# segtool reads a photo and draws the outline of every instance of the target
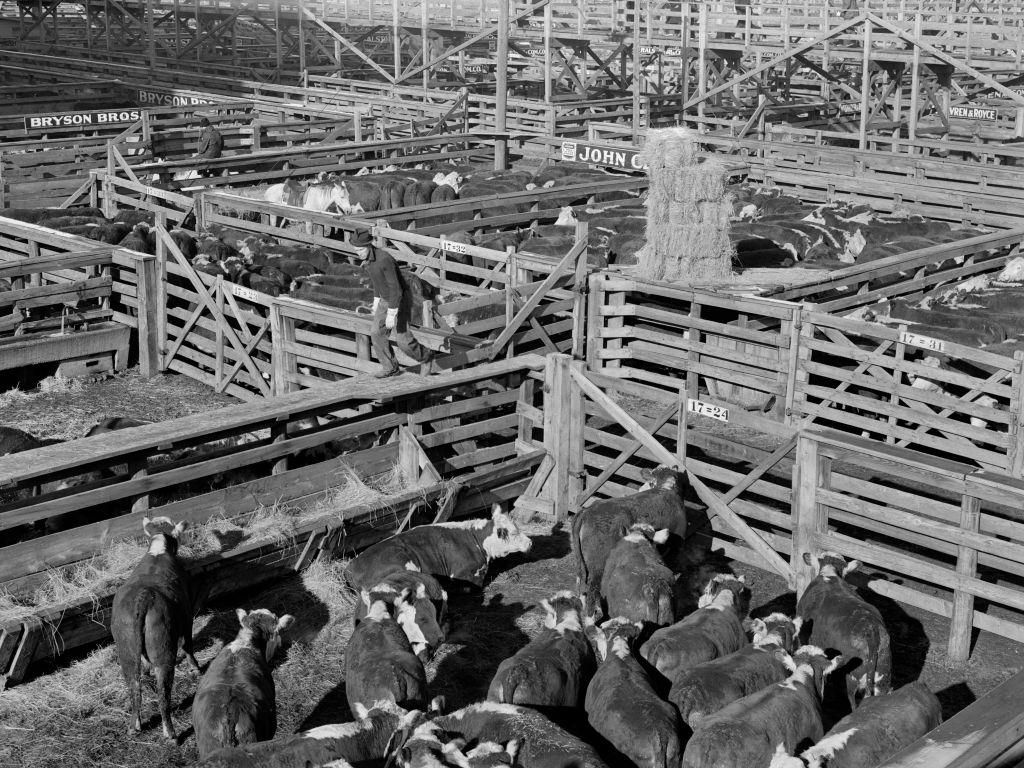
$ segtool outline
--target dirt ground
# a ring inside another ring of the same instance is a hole
[[[215,393],[207,386],[186,376],[170,373],[159,375],[148,381],[142,379],[137,368],[96,380],[47,378],[31,389],[7,389],[0,392],[0,425],[21,429],[40,438],[67,440],[82,437],[100,418],[118,416],[155,421],[164,421],[241,402],[234,397]]]

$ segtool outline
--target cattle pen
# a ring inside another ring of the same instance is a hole
[[[849,581],[881,613],[893,638],[895,684],[921,680],[938,692],[946,721],[881,764],[887,768],[1014,768],[1024,761],[1021,652],[1024,636],[1024,294],[1024,17],[1017,3],[898,0],[651,3],[542,0],[247,2],[240,0],[65,2],[0,4],[0,374],[35,366],[65,376],[119,377],[137,364],[139,380],[180,379],[233,402],[219,409],[0,456],[0,707],[109,653],[113,594],[142,552],[142,520],[164,515],[192,526],[182,542],[198,615],[252,603],[413,526],[481,518],[497,504],[535,535],[535,554],[511,560],[479,595],[451,597],[463,611],[448,649],[428,670],[432,688],[458,706],[482,699],[494,668],[540,631],[534,607],[575,577],[570,526],[597,502],[633,496],[660,464],[685,473],[690,574],[741,573],[756,584],[756,619],[794,610],[826,551],[863,564]],[[642,273],[651,180],[642,162],[646,138],[663,127],[689,129],[699,159],[723,166],[737,273],[720,282],[650,281]],[[353,263],[363,233],[395,262],[414,299],[410,330],[441,370],[377,380],[372,291]],[[340,647],[314,684],[284,683],[285,725],[295,732],[357,716],[337,704]],[[146,733],[114,759],[88,751],[92,763],[182,765],[196,756],[190,738],[156,758]],[[221,158],[192,157],[201,117],[223,134]],[[91,238],[117,223],[151,252]],[[110,729],[111,709],[75,709],[87,727]],[[374,197],[394,178],[404,179],[397,202]],[[416,196],[432,177],[452,194]],[[309,189],[333,196],[305,205]]]

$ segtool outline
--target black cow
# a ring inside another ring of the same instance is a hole
[[[583,594],[588,612],[597,612],[600,606],[599,595],[604,566],[613,547],[635,523],[646,523],[657,529],[667,528],[677,539],[673,544],[677,545],[686,534],[686,515],[683,501],[687,486],[685,475],[663,465],[652,472],[645,471],[643,477],[650,487],[630,496],[599,501],[582,510],[574,517],[572,525],[572,542],[578,570],[578,589]]]
[[[805,633],[810,626],[809,642],[827,650],[836,650],[847,659],[843,672],[846,677],[846,691],[851,710],[856,708],[859,697],[889,693],[892,683],[892,663],[890,638],[883,619],[878,609],[866,602],[846,580],[845,576],[859,565],[858,561],[847,562],[842,556],[832,552],[824,552],[816,559],[820,574],[808,585],[797,604],[797,615],[803,619]]]
[[[679,714],[674,707],[658,696],[645,670],[633,654],[631,647],[642,628],[642,624],[617,616],[589,632],[597,646],[601,663],[586,691],[585,708],[591,727],[634,764],[642,768],[676,768],[680,763],[683,747]]]
[[[675,623],[676,577],[664,564],[655,546],[668,540],[668,528],[657,531],[645,522],[632,525],[628,533],[613,548],[605,565],[601,585],[601,594],[606,604],[609,615],[647,623],[660,627]]]
[[[593,651],[585,635],[582,620],[583,605],[579,597],[568,591],[562,591],[540,602],[546,613],[544,630],[534,639],[513,656],[502,661],[489,687],[487,698],[491,702],[544,707],[577,707],[582,703],[585,689],[595,667]]]

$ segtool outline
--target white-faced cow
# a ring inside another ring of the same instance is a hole
[[[676,768],[680,763],[683,747],[679,714],[674,707],[658,696],[646,672],[632,652],[631,647],[642,628],[641,624],[618,616],[589,631],[597,646],[601,662],[587,689],[585,707],[591,727],[634,764],[641,768]]]
[[[804,751],[801,756],[808,768],[874,768],[939,725],[942,719],[941,705],[936,696],[920,681],[906,685],[892,693],[867,699],[861,706],[838,722],[818,743]]]
[[[797,604],[797,613],[803,620],[805,630],[810,627],[808,643],[841,653],[847,660],[843,669],[850,708],[854,709],[861,697],[889,693],[892,683],[892,664],[890,638],[880,611],[858,595],[854,587],[844,578],[859,565],[858,561],[847,562],[842,556],[832,552],[824,552],[817,558],[818,576],[808,585]]]
[[[414,568],[438,578],[468,583],[479,588],[484,584],[490,561],[516,553],[528,552],[531,545],[530,538],[521,532],[515,522],[496,505],[490,518],[419,526],[396,535],[369,548],[350,562],[346,569],[348,583],[359,590],[374,585],[394,571],[407,568],[410,563]]]
[[[492,702],[524,705],[538,707],[578,707],[582,702],[587,683],[594,671],[595,662],[592,648],[585,635],[583,623],[583,605],[579,597],[568,591],[555,593],[550,600],[542,600],[541,604],[546,613],[544,629],[539,635],[514,655],[501,662],[489,687],[487,699]]]
[[[504,766],[512,766],[518,751],[518,742],[514,740],[505,745],[489,742],[480,743],[470,750],[466,750],[466,741],[460,737],[443,740],[442,735],[436,730],[420,729],[412,734],[403,744],[397,746],[393,754],[395,764],[400,768],[500,768]]]
[[[305,768],[309,766],[342,765],[341,760],[355,765],[364,765],[372,761],[382,761],[387,757],[396,732],[410,732],[427,718],[420,710],[408,712],[391,701],[377,703],[371,710],[361,712],[361,718],[355,722],[326,725],[276,740],[217,750],[199,763],[199,768]]]
[[[637,523],[630,527],[629,532],[613,548],[604,567],[601,585],[601,594],[610,615],[662,627],[675,622],[675,603],[676,577],[663,562],[655,546],[666,542],[669,534],[668,529],[657,530],[645,523]]]
[[[794,621],[780,612],[752,622],[753,644],[732,653],[695,666],[673,681],[668,698],[678,709],[679,713],[691,728],[697,728],[704,719],[728,705],[767,686],[784,680],[790,673],[785,662],[797,643],[800,620]]]
[[[462,737],[469,743],[491,742],[499,744],[519,743],[515,765],[521,768],[607,768],[606,764],[594,748],[563,729],[539,712],[531,708],[490,702],[482,702],[470,705],[453,713],[435,718],[417,729],[419,733],[437,733],[445,743],[452,737]]]
[[[668,467],[659,467],[652,472],[645,471],[644,478],[649,485],[635,494],[620,498],[601,500],[580,511],[573,519],[571,537],[578,570],[578,589],[583,594],[588,611],[595,612],[600,607],[599,595],[605,563],[612,549],[634,523],[646,523],[657,529],[667,528],[676,539],[673,544],[678,546],[686,531],[686,517],[683,499],[687,485],[684,475]]]
[[[130,716],[129,733],[141,731],[141,675],[143,667],[152,667],[155,674],[158,703],[165,737],[173,741],[176,737],[170,714],[170,701],[178,650],[183,649],[191,666],[199,673],[199,665],[194,656],[192,632],[192,599],[188,577],[177,557],[180,535],[187,526],[185,520],[174,524],[166,517],[143,518],[143,530],[150,539],[150,548],[114,595],[111,622],[111,630],[116,646],[119,663],[129,692]]]
[[[373,599],[368,591],[363,590],[361,598],[369,609],[366,616],[355,629],[346,648],[346,695],[352,713],[358,716],[380,702],[391,701],[406,709],[423,709],[428,701],[425,671],[409,640],[409,635],[416,632],[415,609],[408,604],[390,606],[384,599]]]
[[[264,608],[248,612],[243,609],[236,610],[241,627],[236,638],[225,646],[211,663],[199,683],[192,709],[193,722],[200,758],[205,757],[218,749],[272,739],[276,731],[276,694],[270,663],[281,642],[281,633],[295,621],[291,615],[277,616]]]
[[[413,570],[403,569],[389,574],[369,591],[392,605],[398,600],[412,605],[415,611],[415,623],[419,630],[410,640],[416,653],[423,661],[427,661],[445,639],[445,627],[447,608],[447,593],[433,576]],[[357,601],[354,613],[355,626],[367,615],[368,607],[361,601]]]
[[[784,681],[764,688],[727,706],[704,720],[688,742],[683,755],[682,768],[768,768],[779,745],[790,752],[803,742],[819,740],[823,734],[821,700],[825,677],[835,669],[840,657],[830,661],[821,649],[804,645],[789,661],[792,672]]]
[[[739,650],[747,641],[742,622],[750,592],[743,576],[737,577],[725,573],[714,577],[708,584],[698,603],[698,609],[674,625],[656,630],[641,647],[640,654],[670,682],[697,665]]]

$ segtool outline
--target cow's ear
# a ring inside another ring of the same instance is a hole
[[[149,527],[152,521],[149,517],[143,517],[143,531],[148,537],[154,535],[149,531]]]
[[[285,616],[280,617],[278,621],[277,626],[278,631],[283,631],[288,629],[293,624],[295,620],[294,616],[287,614],[283,615]]]
[[[603,630],[594,624],[590,624],[585,627],[584,631],[585,635],[594,646],[598,656],[602,662],[606,658],[607,652],[607,638]]]
[[[859,560],[851,560],[844,568],[842,574],[844,578],[862,565]]]
[[[663,544],[667,542],[669,537],[669,531],[666,527],[656,532],[652,537],[652,541],[657,544]]]
[[[842,655],[840,654],[831,659],[823,672],[823,676],[827,676],[837,669],[842,664],[844,659]]]
[[[238,619],[240,624],[244,625],[244,620],[248,614],[244,609],[238,608],[236,611],[236,615]]]
[[[775,651],[775,656],[791,674],[797,670],[797,666],[791,655],[785,651],[780,649]]]
[[[443,712],[447,705],[446,698],[443,696],[436,696],[428,703],[428,712],[437,713]]]
[[[740,575],[737,579],[737,581],[745,586],[747,585],[746,579],[745,575]]]
[[[793,619],[793,622],[795,634],[796,637],[799,637],[800,633],[803,623],[803,618],[798,616]]]
[[[653,471],[648,468],[643,468],[641,471],[641,479],[646,482],[649,483],[653,482],[654,478]]]
[[[367,609],[369,609],[371,604],[370,599],[370,594],[365,588],[361,592],[361,597],[362,601]]]
[[[417,599],[423,599],[427,598],[425,585],[421,581],[417,586],[415,595]]]
[[[756,642],[759,636],[764,636],[767,632],[767,628],[765,622],[760,619],[754,619],[751,623],[751,630],[753,638]]]
[[[184,520],[180,520],[174,527],[172,531],[172,535],[176,538],[180,538],[181,533],[188,528],[188,522]]]

